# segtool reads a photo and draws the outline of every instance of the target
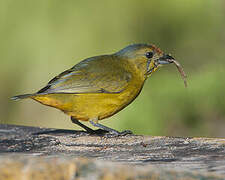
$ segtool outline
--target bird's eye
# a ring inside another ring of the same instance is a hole
[[[151,58],[153,57],[153,52],[147,52],[146,55],[146,57],[150,59]]]

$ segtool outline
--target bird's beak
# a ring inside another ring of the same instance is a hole
[[[167,54],[163,54],[160,58],[150,62],[150,66],[148,65],[149,70],[147,71],[147,75],[149,75],[153,72],[155,72],[158,68],[159,67],[165,64],[167,64],[174,63],[175,61],[175,60],[172,56]]]
[[[170,55],[166,54],[162,54],[164,55],[158,59],[157,62],[158,65],[161,65],[173,63],[175,59]]]

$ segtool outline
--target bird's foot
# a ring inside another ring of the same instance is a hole
[[[94,130],[91,134],[105,137],[116,137],[129,135],[133,134],[132,131],[128,130],[122,131],[123,132],[113,131],[108,131],[100,129],[96,129],[98,130]]]
[[[133,133],[133,132],[129,130],[126,130],[119,133],[120,136],[132,135]]]
[[[120,137],[133,134],[132,131],[128,130],[124,130],[126,131],[118,132],[119,133],[109,132],[105,133],[103,136],[108,138],[112,137],[110,138],[115,137]]]
[[[97,135],[102,136],[107,133],[108,133],[108,131],[101,129],[96,129],[98,130],[93,130],[93,131],[89,133],[92,135]]]

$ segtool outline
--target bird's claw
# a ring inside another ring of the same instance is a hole
[[[128,130],[127,130],[120,132],[115,131],[111,132],[105,130],[99,129],[95,130],[90,134],[106,137],[116,137],[129,135],[133,134],[132,131]]]

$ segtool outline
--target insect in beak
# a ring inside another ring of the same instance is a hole
[[[186,82],[187,77],[182,67],[179,62],[176,61],[171,55],[165,54],[157,60],[156,61],[157,64],[160,65],[168,64],[173,63],[175,64],[178,70],[181,75],[181,76],[184,81],[185,87],[187,87],[187,80]]]

